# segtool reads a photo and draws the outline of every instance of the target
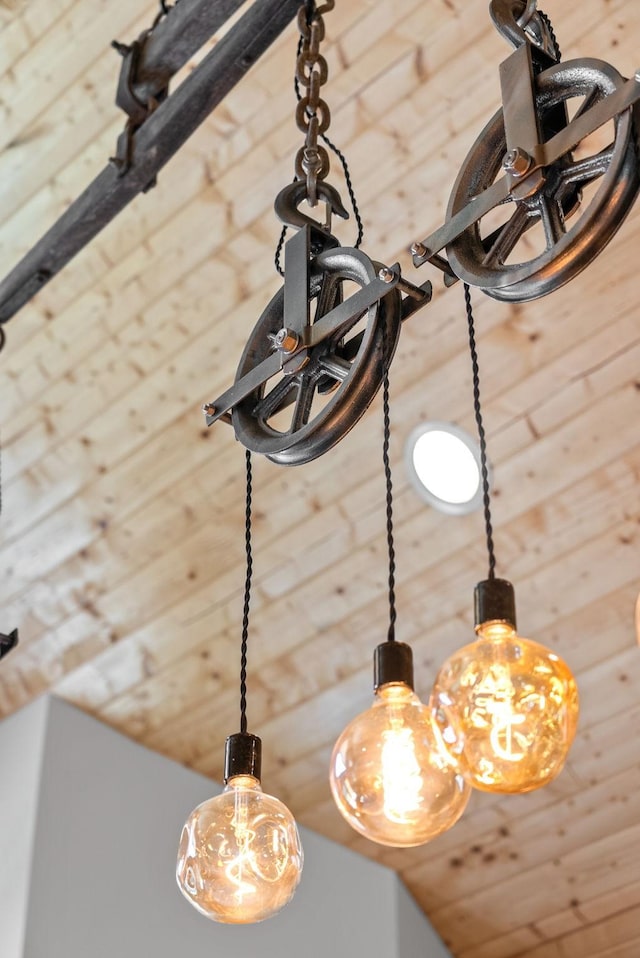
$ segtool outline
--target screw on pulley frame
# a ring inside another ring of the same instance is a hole
[[[378,278],[385,283],[392,283],[395,279],[397,289],[403,292],[413,299],[420,301],[424,300],[429,294],[423,289],[403,279],[400,273],[398,263],[392,268],[384,266],[379,269],[378,274]]]
[[[393,270],[387,267],[382,267],[379,271],[378,275],[380,280],[386,283],[390,283],[395,279],[395,274]]]
[[[427,248],[424,243],[417,241],[410,246],[410,251],[413,256],[421,257],[425,257],[428,252]]]
[[[299,344],[299,337],[296,332],[284,327],[278,331],[273,339],[274,345],[285,353],[291,353],[295,351]]]
[[[640,69],[639,69],[635,71],[634,78],[636,82],[640,83]]]
[[[533,162],[532,158],[522,149],[517,147],[507,152],[502,163],[503,170],[515,177],[523,177],[529,170]]]

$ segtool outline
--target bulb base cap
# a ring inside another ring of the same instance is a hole
[[[385,642],[377,646],[374,652],[374,691],[384,685],[391,683],[403,683],[414,690],[413,673],[413,661],[412,650],[409,645],[394,640]]]
[[[232,777],[243,775],[249,775],[260,781],[261,775],[261,739],[257,736],[250,733],[242,732],[230,735],[227,739],[225,745],[224,778],[225,785]]]
[[[484,623],[494,621],[508,623],[515,631],[516,627],[515,595],[513,585],[507,580],[494,578],[482,581],[476,585],[474,592],[474,608],[475,630],[478,631]]]

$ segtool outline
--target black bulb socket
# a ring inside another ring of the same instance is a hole
[[[474,592],[474,615],[476,632],[484,624],[488,622],[503,622],[511,626],[515,632],[516,624],[515,595],[513,585],[507,580],[494,578],[481,581],[476,586]]]
[[[382,686],[391,683],[403,683],[413,690],[414,689],[412,648],[408,645],[394,640],[385,642],[377,646],[374,652],[374,692]]]
[[[261,740],[258,736],[245,732],[231,734],[226,740],[225,747],[224,780],[225,784],[233,777],[246,775],[251,776],[260,781],[261,775],[261,759],[262,745]]]

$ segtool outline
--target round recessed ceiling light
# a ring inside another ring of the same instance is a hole
[[[482,502],[481,463],[478,444],[467,432],[452,423],[433,421],[416,426],[408,438],[405,449],[405,462],[412,483],[421,497],[439,511],[451,514],[465,514],[479,508]]]

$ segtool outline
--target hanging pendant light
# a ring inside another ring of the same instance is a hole
[[[559,657],[544,646],[516,634],[514,587],[506,580],[492,578],[479,583],[475,590],[475,628],[479,639],[454,653],[443,665],[436,679],[433,695],[434,715],[440,726],[444,740],[456,743],[452,751],[466,780],[477,789],[503,793],[522,793],[544,786],[561,771],[576,732],[578,712],[577,686],[569,668]]]
[[[261,739],[247,732],[246,705],[246,661],[252,561],[251,550],[251,454],[247,450],[246,536],[247,569],[242,633],[240,706],[242,731],[227,738],[225,750],[224,792],[202,803],[190,815],[183,828],[179,846],[176,871],[178,886],[187,899],[205,916],[218,922],[238,924],[259,922],[272,916],[290,901],[300,880],[303,862],[303,852],[295,820],[284,804],[261,790]]]
[[[255,923],[271,917],[290,901],[300,880],[303,860],[303,853],[294,817],[282,802],[262,791],[260,781],[261,740],[250,733],[238,733],[227,738],[225,754],[225,788],[223,793],[199,805],[190,815],[183,829],[178,853],[177,882],[185,897],[206,917],[225,923]]]
[[[429,708],[423,704],[413,690],[412,650],[407,644],[387,640],[376,648],[374,657],[375,693],[373,706],[353,719],[338,739],[331,758],[330,783],[334,799],[341,814],[354,829],[367,838],[381,844],[402,847],[421,845],[453,826],[462,814],[469,799],[470,790],[443,748]]]
[[[430,711],[414,693],[412,651],[409,645],[395,641],[395,560],[392,519],[392,486],[389,453],[390,438],[388,364],[388,348],[384,359],[383,390],[384,427],[383,458],[387,490],[387,538],[389,557],[389,596],[390,618],[388,640],[377,647],[374,656],[374,702],[371,708],[358,716],[348,725],[336,742],[330,762],[330,784],[333,797],[341,814],[354,829],[367,838],[381,844],[402,847],[421,845],[453,826],[463,812],[470,796],[470,790],[442,745],[438,729]]]
[[[469,287],[464,284],[474,385],[474,407],[480,442],[484,496],[485,525],[489,558],[489,578],[475,586],[475,629],[479,639],[454,653],[441,668],[434,685],[432,704],[434,717],[440,727],[443,740],[467,781],[480,790],[503,793],[527,792],[549,783],[561,770],[576,732],[578,713],[578,695],[576,683],[568,667],[557,655],[541,645],[517,635],[514,590],[510,582],[496,578],[485,437],[480,404],[478,360]]]

